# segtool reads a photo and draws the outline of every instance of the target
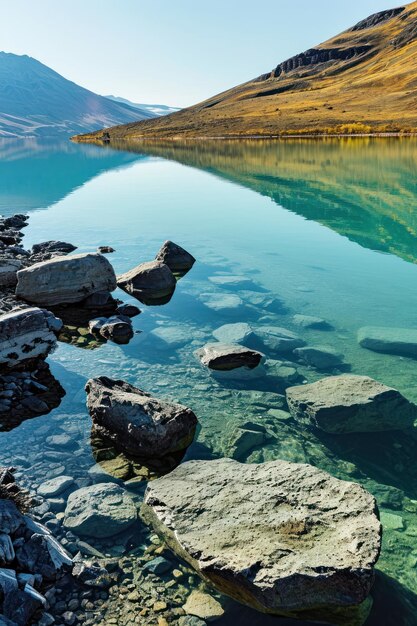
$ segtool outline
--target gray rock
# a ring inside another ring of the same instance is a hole
[[[24,525],[24,519],[22,515],[18,510],[15,504],[12,500],[4,499],[0,499],[0,531],[9,535],[14,534],[20,527]]]
[[[36,244],[34,244],[31,250],[31,260],[42,261],[48,260],[55,257],[59,256],[63,256],[68,254],[76,250],[76,246],[66,242],[51,240],[52,241],[47,241]]]
[[[417,330],[412,328],[404,328],[374,327],[370,326],[361,328],[358,332],[358,341],[361,347],[377,352],[399,355],[415,358],[417,358]]]
[[[184,559],[204,578],[220,591],[243,603],[265,612],[308,619],[309,611],[330,621],[333,607],[354,607],[367,599],[374,579],[374,567],[380,552],[381,532],[375,499],[360,485],[339,480],[312,466],[278,461],[261,464],[241,464],[229,459],[210,460],[185,462],[169,474],[148,484],[141,515],[180,557]]]
[[[181,616],[178,621],[178,626],[205,626],[207,622],[195,616],[187,615],[185,616]]]
[[[244,461],[250,452],[255,448],[264,444],[269,438],[266,428],[261,425],[249,422],[237,427],[232,436],[230,453],[230,457],[236,460]]]
[[[17,273],[23,266],[21,261],[17,259],[13,259],[4,257],[6,258],[0,258],[0,287],[4,287],[13,286],[17,284]]]
[[[19,589],[12,594],[7,595],[4,600],[3,609],[4,615],[20,626],[26,626],[38,610],[44,608],[46,605],[46,599],[41,594],[28,584],[26,584],[23,590]]]
[[[99,334],[106,339],[108,339],[118,344],[128,344],[134,335],[132,323],[129,317],[125,316],[112,316],[102,323],[99,328]]]
[[[228,371],[240,368],[247,368],[251,370],[257,367],[262,362],[264,355],[256,350],[252,350],[243,346],[230,344],[219,343],[209,343],[194,352],[201,362],[201,363],[210,369],[218,371]]]
[[[194,413],[187,407],[158,399],[126,382],[114,380],[104,377],[88,380],[86,387],[87,395],[87,405],[95,428],[99,433],[112,441],[120,448],[133,455],[142,459],[150,460],[185,450],[193,440],[197,423],[197,419]]]
[[[132,526],[137,519],[137,509],[130,495],[121,487],[112,483],[104,483],[81,488],[69,495],[63,523],[66,528],[78,535],[91,536],[97,538],[104,538],[113,536]]]
[[[0,315],[0,365],[12,367],[23,361],[39,357],[44,358],[55,348],[57,340],[55,333],[62,327],[62,322],[48,311],[35,307],[10,311],[12,312]]]
[[[305,345],[305,341],[301,339],[298,335],[287,329],[274,326],[262,326],[255,329],[255,331],[265,349],[276,354],[285,354],[291,352],[297,348]]]
[[[304,347],[296,348],[293,353],[303,362],[320,370],[325,370],[339,368],[343,365],[343,355],[339,353],[330,346],[306,346]]]
[[[193,590],[188,597],[186,602],[183,607],[184,611],[189,615],[195,616],[208,622],[214,621],[220,618],[224,615],[224,610],[221,604],[214,598],[208,594],[198,590]]]
[[[109,573],[105,568],[93,565],[89,563],[82,562],[78,562],[74,564],[72,572],[73,577],[77,579],[81,583],[89,587],[103,589],[107,588],[112,584],[112,580],[109,575]]]
[[[183,248],[171,241],[167,240],[164,243],[156,256],[156,260],[165,263],[170,269],[174,273],[182,274],[188,272],[192,267],[196,261],[194,257]]]
[[[73,564],[71,556],[64,549],[51,535],[39,534],[34,534],[23,546],[16,549],[16,560],[22,570],[32,573],[41,574],[46,581],[55,581],[67,572],[71,570]]]
[[[222,343],[230,344],[241,344],[250,347],[254,340],[254,333],[252,327],[246,323],[233,323],[231,324],[225,324],[213,331],[213,335],[216,340]]]
[[[329,433],[340,434],[355,432],[372,432],[403,429],[411,427],[417,417],[417,406],[411,403],[396,390],[365,376],[346,375],[325,378],[315,383],[288,388],[286,392],[288,407],[294,419],[303,424],[310,425]]]
[[[135,317],[141,313],[141,311],[137,306],[130,304],[122,304],[117,307],[116,312],[119,315],[123,315],[131,318]]]
[[[38,494],[46,498],[52,498],[60,494],[70,488],[74,484],[74,480],[72,477],[63,475],[49,480],[41,484],[37,490]]]
[[[16,573],[13,569],[0,568],[0,596],[5,597],[12,595],[17,591],[18,587]]]
[[[47,261],[40,262],[21,270],[17,274],[18,281],[15,295],[29,302],[46,306],[51,306],[60,304],[80,302],[90,295],[99,291],[113,291],[116,287],[116,279],[114,271],[108,260],[102,255],[95,253],[85,253],[76,255],[53,258]]]
[[[11,537],[7,534],[0,532],[0,565],[4,566],[12,562],[15,558],[15,554]]]
[[[170,561],[162,557],[157,557],[149,561],[143,566],[142,571],[146,572],[150,572],[157,575],[162,575],[166,573],[172,569],[172,565]]]
[[[312,316],[306,315],[298,314],[293,316],[293,320],[294,324],[303,328],[319,330],[333,330],[333,326],[325,320],[319,317]]]
[[[98,250],[99,253],[103,254],[107,254],[115,252],[115,250],[113,247],[109,246],[99,246],[97,250]]]
[[[117,277],[117,283],[119,287],[145,304],[160,304],[168,302],[174,293],[176,285],[176,280],[168,265],[160,261],[150,261],[152,262],[143,263],[129,271]]]

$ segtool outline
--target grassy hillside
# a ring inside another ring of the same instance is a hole
[[[188,137],[231,137],[312,134],[355,134],[389,132],[417,132],[417,1],[406,6],[382,12],[364,20],[352,28],[318,46],[280,64],[272,71],[196,105],[162,118],[115,127],[109,130],[110,138],[131,139],[155,138],[172,139]],[[77,137],[78,141],[100,140],[101,132]]]

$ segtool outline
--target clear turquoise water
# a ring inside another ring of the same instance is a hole
[[[118,151],[100,147],[9,142],[0,146],[0,214],[30,211],[29,227],[25,230],[24,247],[49,239],[62,239],[78,246],[79,251],[94,251],[98,245],[110,245],[117,250],[109,258],[119,273],[153,257],[165,239],[171,239],[188,249],[198,260],[192,271],[180,281],[172,301],[163,307],[143,307],[143,314],[133,320],[135,329],[142,331],[127,347],[109,343],[93,351],[61,343],[48,362],[67,392],[59,408],[48,415],[28,421],[9,433],[0,433],[0,464],[11,463],[19,467],[33,489],[53,471],[74,475],[82,484],[90,481],[88,470],[95,463],[90,444],[90,419],[85,409],[85,379],[100,375],[123,378],[148,391],[189,405],[199,417],[201,430],[186,458],[209,458],[230,454],[235,429],[246,421],[268,421],[275,438],[262,447],[251,450],[240,460],[257,462],[279,458],[310,462],[340,477],[361,482],[377,496],[385,528],[383,548],[376,587],[374,609],[366,624],[417,624],[417,464],[417,439],[413,434],[361,435],[338,438],[317,436],[290,423],[271,419],[266,391],[278,391],[276,383],[264,382],[255,399],[253,384],[227,385],[214,381],[198,364],[192,352],[211,338],[212,330],[230,321],[273,324],[298,331],[309,344],[328,344],[343,354],[353,373],[369,375],[395,387],[413,401],[417,401],[417,369],[415,360],[369,352],[357,346],[356,331],[363,325],[416,327],[417,319],[417,144],[413,141],[252,142],[175,146],[120,146]],[[199,300],[202,293],[226,293],[207,279],[222,272],[250,277],[256,287],[281,299],[286,308],[279,314],[266,314],[248,306],[234,318],[213,313]],[[159,325],[184,329],[188,339],[182,346],[158,351],[146,334]],[[251,611],[231,605],[219,624],[244,623],[273,624],[274,618],[256,617]],[[296,329],[291,320],[295,313],[321,316],[336,328],[329,332]],[[57,451],[46,444],[48,435],[68,432],[76,443],[75,455]],[[317,380],[322,374],[301,367],[306,380]]]

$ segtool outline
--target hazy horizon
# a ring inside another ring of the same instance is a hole
[[[207,5],[197,7],[191,0],[181,0],[176,5],[162,0],[156,0],[151,4],[128,0],[121,4],[111,0],[68,1],[40,0],[30,5],[23,0],[16,0],[13,4],[0,0],[5,17],[0,26],[2,51],[18,54],[28,54],[70,80],[99,94],[119,96],[135,102],[164,104],[185,107],[270,70],[282,60],[315,45],[344,30],[372,13],[392,6],[379,0],[356,0],[338,7],[330,0],[317,0],[314,5],[306,0],[293,4],[263,0],[256,2],[232,0],[225,7],[220,0],[213,0]]]

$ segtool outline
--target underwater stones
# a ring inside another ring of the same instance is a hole
[[[256,350],[252,350],[243,346],[216,342],[218,343],[208,343],[201,348],[195,351],[195,354],[202,364],[212,370],[221,371],[228,371],[240,368],[247,368],[251,370],[257,367],[261,362],[264,355]]]
[[[176,280],[168,265],[160,261],[157,260],[149,262],[143,263],[129,271],[117,277],[117,283],[119,287],[143,303],[148,305],[157,304],[163,304],[169,302],[175,290],[176,284]]]
[[[361,328],[358,332],[358,341],[361,347],[366,348],[372,351],[417,358],[417,330],[409,328],[374,327],[370,326]]]
[[[121,487],[112,483],[100,483],[100,484],[84,487],[75,491],[69,496],[63,522],[65,528],[78,535],[92,536],[98,538],[106,538],[117,534],[130,527],[137,520],[137,512],[135,504],[129,494]]]
[[[240,297],[234,294],[227,294],[207,293],[205,294],[201,294],[200,299],[206,307],[218,314],[233,317],[238,315],[244,311],[244,302]]]
[[[229,456],[235,460],[244,461],[250,452],[255,448],[261,446],[267,442],[271,437],[263,425],[250,422],[248,422],[237,427],[232,435]]]
[[[253,342],[254,334],[250,325],[246,323],[233,323],[223,325],[213,331],[213,335],[216,340],[222,343],[231,344],[236,344],[248,345],[252,340]]]
[[[176,349],[188,343],[192,338],[189,328],[178,326],[159,326],[146,335],[143,335],[144,340],[146,339],[148,343],[151,342],[154,347],[159,350],[165,350]]]
[[[374,566],[379,555],[381,540],[381,531],[375,499],[359,485],[339,480],[312,466],[281,461],[259,464],[241,464],[229,458],[210,461],[190,461],[179,466],[171,473],[148,484],[142,508],[142,516],[178,555],[185,560],[204,578],[220,591],[243,603],[261,611],[295,617],[300,614],[307,619],[310,611],[327,618],[333,608],[358,605],[368,597],[374,578]]]
[[[74,485],[74,479],[69,476],[59,476],[46,481],[39,486],[37,493],[43,497],[48,498],[53,498],[57,496],[65,491]]]
[[[325,320],[319,317],[312,316],[299,314],[293,316],[292,320],[294,324],[303,328],[309,329],[322,330],[326,331],[329,330],[333,330],[333,326]]]
[[[211,276],[207,279],[213,284],[220,287],[230,289],[252,289],[254,286],[252,280],[247,278],[243,276],[233,275],[214,275],[216,276]]]
[[[166,264],[173,273],[184,274],[190,270],[195,263],[196,259],[182,247],[169,240],[165,241],[155,258],[156,260]]]
[[[5,258],[0,258],[0,287],[5,287],[12,286],[16,285],[17,281],[17,271],[21,269],[23,266],[21,261],[17,259]]]
[[[304,363],[320,370],[332,369],[341,367],[343,364],[343,355],[339,353],[330,346],[306,346],[294,349],[294,354]]]
[[[211,622],[221,618],[224,614],[224,609],[218,601],[209,594],[194,589],[188,597],[186,603],[182,606],[187,615],[195,616],[207,622]]]
[[[291,352],[295,349],[305,345],[305,341],[301,339],[298,335],[287,329],[274,326],[262,326],[255,329],[256,334],[265,349],[275,354],[285,354]]]
[[[113,291],[116,287],[116,279],[114,271],[108,260],[100,254],[94,253],[84,253],[71,256],[61,256],[37,263],[27,268],[20,270],[17,274],[18,281],[15,295],[29,302],[46,306],[75,303],[80,302],[90,295],[100,291]]]
[[[342,375],[322,379],[314,383],[288,388],[286,392],[288,407],[294,419],[303,424],[313,426],[328,433],[339,434],[358,432],[373,432],[404,429],[412,426],[417,416],[417,407],[405,398],[396,390],[365,376],[347,375]]]
[[[48,311],[35,307],[15,310],[0,316],[0,366],[12,367],[23,361],[40,357],[45,358],[56,345],[57,338],[55,333],[59,331],[62,326],[62,322]]]
[[[193,440],[197,424],[197,418],[191,409],[181,405],[158,399],[126,382],[105,377],[88,380],[86,385],[87,397],[87,406],[98,434],[110,440],[118,447],[132,455],[145,460],[150,460],[186,450]]]

